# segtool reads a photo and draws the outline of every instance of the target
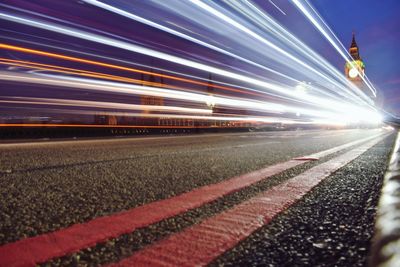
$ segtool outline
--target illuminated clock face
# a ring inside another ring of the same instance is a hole
[[[356,78],[358,76],[358,72],[355,68],[351,68],[349,72],[349,76],[352,78]]]

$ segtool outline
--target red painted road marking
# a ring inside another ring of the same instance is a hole
[[[33,266],[38,263],[44,262],[56,257],[60,257],[94,245],[105,240],[119,236],[123,234],[132,232],[138,228],[144,227],[162,220],[201,206],[207,203],[215,200],[223,196],[234,192],[262,180],[304,163],[304,162],[291,160],[286,162],[277,164],[254,172],[232,178],[216,184],[204,186],[183,194],[167,199],[154,202],[122,212],[107,216],[96,218],[86,223],[73,225],[69,227],[53,232],[29,238],[24,239],[4,245],[0,247],[0,266]],[[317,153],[308,156],[310,157],[322,157],[377,137],[381,134],[355,141]]]
[[[256,230],[269,222],[278,214],[293,204],[303,196],[321,181],[362,154],[374,145],[378,143],[382,138],[378,138],[335,158],[310,169],[299,175],[262,193],[255,197],[229,210],[210,218],[179,233],[175,234],[148,247],[117,263],[109,265],[110,267],[137,266],[167,267],[178,266],[204,266],[208,264],[217,257],[234,246],[247,237]],[[221,233],[220,228],[227,229]]]

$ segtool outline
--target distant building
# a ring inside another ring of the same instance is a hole
[[[207,89],[207,92],[209,97],[206,103],[208,108],[212,110],[213,114],[215,112],[216,104],[214,100],[214,84],[213,82],[211,73],[209,73]]]
[[[145,95],[140,96],[140,101],[141,105],[150,105],[163,106],[164,104],[164,99],[161,97]],[[152,87],[162,87],[164,86],[164,82],[163,77],[159,77],[159,82],[156,82],[156,77],[152,74],[148,75],[147,80],[144,74],[141,74],[141,79],[144,85]],[[143,113],[151,113],[147,110],[144,110]],[[149,71],[152,72],[152,71],[153,70]]]
[[[117,119],[117,117],[113,115],[103,114],[98,113],[100,114],[94,114],[94,123],[97,125],[116,125],[118,124]]]
[[[362,77],[363,78],[365,74],[365,65],[363,61],[360,56],[359,49],[355,39],[355,35],[353,32],[352,41],[349,50],[352,59],[351,63],[347,62],[345,65],[345,73],[346,77],[358,87],[359,87],[362,91],[364,86]]]

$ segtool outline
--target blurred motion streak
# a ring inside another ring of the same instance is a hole
[[[74,37],[123,49],[129,51],[161,59],[181,65],[227,77],[236,80],[252,84],[256,86],[260,86],[265,88],[290,97],[304,101],[306,103],[311,103],[323,107],[329,107],[338,110],[343,110],[343,105],[339,102],[332,101],[311,95],[306,96],[295,94],[288,87],[256,79],[240,74],[228,71],[222,69],[172,55],[144,47],[91,33],[77,30],[51,23],[47,23],[37,20],[32,20],[17,16],[0,13],[0,18],[15,22],[51,31],[68,35]],[[339,109],[335,107],[340,106]]]
[[[101,62],[79,58],[58,54],[52,53],[31,49],[10,45],[4,44],[0,44],[0,48],[13,50],[21,52],[30,53],[43,56],[52,57],[65,60],[74,61],[82,63],[89,64],[120,70],[139,73],[149,75],[153,75],[157,77],[161,77],[188,83],[205,86],[209,86],[209,84],[204,82],[189,79],[168,75],[153,72],[145,71],[138,69],[132,68]],[[258,96],[263,96],[262,92],[257,93],[250,91],[245,91],[233,88],[213,84],[212,87],[220,89],[230,91],[243,93],[250,94]]]
[[[302,4],[300,0],[292,0],[293,2],[304,14],[321,33],[332,45],[337,51],[346,61],[349,64],[356,70],[358,75],[362,78],[364,82],[375,97],[376,97],[376,90],[373,86],[368,79],[368,77],[360,74],[353,64],[350,54],[347,51],[342,44],[329,27],[310,4],[307,0],[304,0]]]
[[[99,91],[114,92],[114,93],[147,95],[159,97],[163,97],[193,102],[206,103],[212,101],[217,105],[228,106],[239,108],[249,108],[249,109],[275,113],[290,112],[300,112],[304,114],[320,118],[325,118],[338,121],[342,120],[350,122],[365,121],[370,121],[375,123],[380,120],[379,116],[364,109],[359,109],[352,107],[350,109],[342,110],[342,113],[335,113],[317,110],[298,108],[270,103],[215,96],[176,91],[160,88],[110,82],[77,78],[57,76],[42,77],[31,74],[15,74],[11,72],[0,72],[0,80],[11,81],[21,80],[27,83],[40,84],[45,84],[55,86],[61,86],[70,88],[85,89]]]
[[[327,60],[311,48],[298,36],[290,32],[268,9],[262,8],[257,1],[209,1],[192,0],[146,1],[135,3],[117,0],[108,1],[82,0],[79,4],[70,2],[50,3],[48,9],[43,9],[34,0],[30,6],[20,2],[7,4],[8,0],[0,5],[0,20],[7,21],[11,25],[0,31],[0,49],[4,52],[0,58],[0,80],[9,87],[0,97],[1,108],[7,116],[0,117],[0,127],[36,125],[28,120],[24,124],[17,119],[29,117],[26,112],[34,111],[37,117],[56,118],[39,124],[48,127],[66,126],[71,127],[227,127],[234,126],[236,122],[246,122],[248,127],[273,124],[320,125],[379,124],[383,118],[374,103],[377,91],[366,76],[360,76],[373,94],[372,98],[349,80]],[[336,56],[338,52],[347,63],[352,64],[350,55],[326,23],[308,1],[291,0],[288,5],[302,17],[306,17],[306,23],[318,30],[329,43]],[[63,7],[76,7],[82,19],[74,14],[69,16],[57,9]],[[285,18],[294,14],[269,1]],[[75,116],[75,123],[63,122],[64,114]],[[185,120],[176,124],[162,125],[170,118]],[[111,121],[99,123],[95,120],[102,116]],[[98,13],[105,18],[100,20],[92,15]],[[88,116],[79,123],[79,115]],[[215,121],[228,122],[216,125]],[[124,118],[139,118],[133,121]],[[203,122],[195,124],[194,119]],[[90,116],[92,123],[87,123]]]

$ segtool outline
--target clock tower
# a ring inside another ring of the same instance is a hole
[[[345,65],[345,74],[348,79],[361,89],[363,84],[363,80],[362,79],[364,75],[365,71],[365,65],[361,58],[359,53],[359,49],[355,39],[355,35],[353,32],[352,41],[350,47],[349,52],[352,58],[350,62],[352,63],[347,62]]]

